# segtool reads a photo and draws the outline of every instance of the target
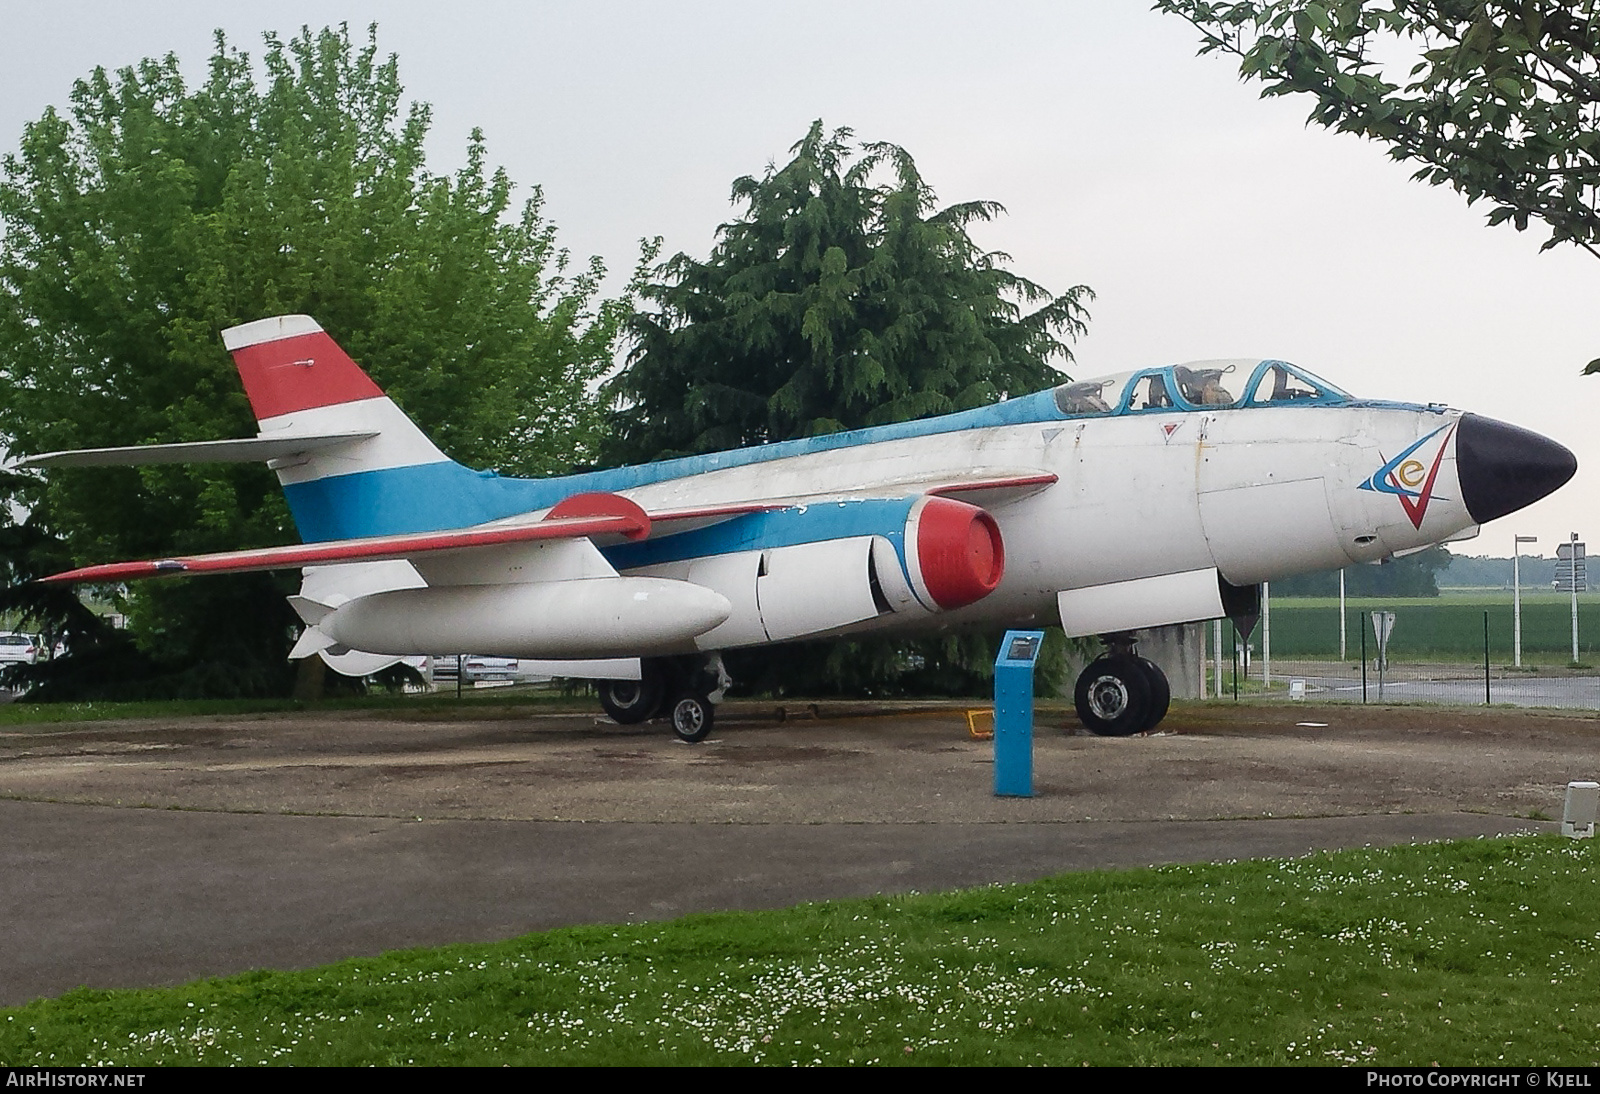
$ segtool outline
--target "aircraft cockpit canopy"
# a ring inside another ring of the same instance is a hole
[[[1151,369],[1065,384],[1054,389],[1056,407],[1067,417],[1116,416],[1156,411],[1191,411],[1291,405],[1328,405],[1349,402],[1353,397],[1335,386],[1298,367],[1282,361],[1245,359],[1197,362]]]

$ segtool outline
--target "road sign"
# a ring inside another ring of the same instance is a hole
[[[1587,592],[1585,543],[1574,541],[1557,545],[1557,557],[1555,575],[1557,591],[1565,592]]]
[[[1374,632],[1378,645],[1380,659],[1383,659],[1386,652],[1386,646],[1395,624],[1396,614],[1391,611],[1372,611],[1371,615]]]
[[[1374,632],[1378,646],[1377,667],[1379,675],[1379,701],[1384,699],[1385,675],[1387,664],[1386,648],[1395,624],[1396,614],[1391,611],[1374,611],[1370,613]]]

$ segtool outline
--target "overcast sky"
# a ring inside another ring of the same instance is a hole
[[[377,21],[381,51],[397,54],[408,96],[432,104],[431,168],[458,167],[470,128],[484,128],[491,158],[522,186],[541,185],[562,246],[624,272],[636,261],[640,237],[664,236],[666,251],[706,255],[718,225],[736,213],[727,201],[731,180],[783,160],[814,119],[906,147],[942,201],[998,200],[1009,215],[977,232],[978,243],[1013,255],[1013,270],[1054,290],[1085,283],[1098,295],[1072,371],[1080,376],[1209,357],[1270,356],[1296,361],[1361,396],[1445,402],[1543,432],[1578,453],[1579,476],[1551,499],[1491,525],[1461,552],[1509,555],[1513,533],[1538,535],[1542,554],[1572,531],[1600,536],[1589,520],[1600,501],[1600,377],[1580,379],[1581,365],[1600,354],[1600,261],[1570,247],[1539,254],[1543,229],[1492,228],[1454,192],[1420,185],[1379,146],[1305,126],[1305,99],[1261,100],[1225,58],[1196,56],[1197,33],[1130,0],[1015,2],[602,3],[56,2],[49,5],[0,0],[0,148],[14,150],[25,122],[66,101],[75,78],[172,51],[199,80],[216,31],[259,58],[262,34],[348,22],[359,39]]]

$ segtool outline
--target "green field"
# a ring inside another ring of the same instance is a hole
[[[1397,617],[1390,648],[1392,657],[1435,657],[1482,661],[1484,645],[1484,613],[1488,613],[1491,664],[1507,664],[1512,660],[1512,593],[1486,590],[1447,594],[1427,599],[1347,599],[1348,658],[1359,658],[1362,626],[1366,628],[1369,655],[1376,654],[1368,612],[1375,610],[1393,610]],[[1283,598],[1270,601],[1272,656],[1277,657],[1333,658],[1338,656],[1339,626],[1337,598]],[[1523,656],[1546,663],[1565,663],[1571,660],[1570,597],[1543,591],[1522,596]],[[1600,659],[1600,595],[1586,594],[1579,597],[1580,661]],[[1260,627],[1253,636],[1255,649],[1260,650]]]
[[[811,905],[777,912],[693,916],[670,923],[565,929],[502,943],[399,953],[296,973],[258,972],[166,990],[75,993],[0,1012],[0,1065],[329,1064],[343,1065],[660,1064],[1291,1064],[1600,1066],[1600,914],[1594,898],[1600,855],[1594,842],[1545,837],[1350,851],[1304,858],[1067,875],[1035,884]]]

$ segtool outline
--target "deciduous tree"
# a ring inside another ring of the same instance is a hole
[[[1156,9],[1180,15],[1201,30],[1203,53],[1224,52],[1240,58],[1241,74],[1264,82],[1263,96],[1309,93],[1317,100],[1310,119],[1332,129],[1360,134],[1388,145],[1393,158],[1418,164],[1415,179],[1453,187],[1471,202],[1488,202],[1490,225],[1510,221],[1519,231],[1540,220],[1551,230],[1544,249],[1569,242],[1600,258],[1600,11],[1595,4],[1536,0],[1157,0]],[[1600,371],[1598,359],[1586,371]]]
[[[359,48],[343,28],[267,40],[260,67],[219,37],[205,80],[190,89],[171,55],[110,74],[100,69],[74,86],[69,107],[26,126],[19,150],[5,157],[0,196],[0,440],[12,453],[251,435],[254,420],[218,332],[234,324],[280,313],[311,313],[455,458],[505,472],[546,474],[593,460],[603,423],[593,384],[607,367],[631,302],[599,299],[600,260],[571,271],[535,191],[518,207],[506,174],[489,168],[483,136],[472,133],[464,167],[450,176],[429,172],[423,160],[429,108],[404,104],[396,59],[378,55],[375,27]],[[78,563],[291,542],[295,531],[273,478],[262,466],[210,466],[52,472],[42,494],[50,530]],[[284,658],[294,621],[281,597],[290,578],[252,576],[142,586],[129,611],[140,641],[182,691],[278,692],[289,684]]]

